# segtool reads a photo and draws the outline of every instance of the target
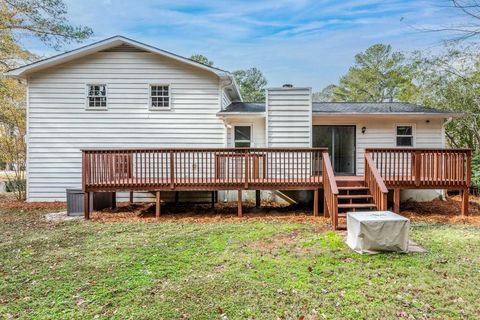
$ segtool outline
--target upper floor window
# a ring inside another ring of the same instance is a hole
[[[107,106],[107,88],[106,84],[88,84],[87,87],[87,104],[88,108],[93,108],[91,109],[100,108],[106,108]]]
[[[414,129],[412,125],[397,125],[396,128],[396,146],[399,147],[413,147],[414,143]]]
[[[166,108],[170,108],[170,99],[169,86],[167,85],[151,85],[150,88],[150,108],[155,109]]]
[[[246,126],[240,125],[234,127],[234,145],[236,148],[239,147],[250,147],[251,145],[251,126]]]

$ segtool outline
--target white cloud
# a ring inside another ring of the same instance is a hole
[[[67,0],[70,21],[74,24],[88,25],[94,29],[96,35],[89,41],[96,41],[118,33],[185,56],[198,52],[206,55],[220,67],[230,70],[255,66],[261,69],[267,76],[271,85],[278,85],[289,81],[297,85],[307,85],[318,89],[337,80],[353,62],[353,56],[374,43],[382,42],[392,44],[395,49],[405,51],[435,46],[439,41],[441,34],[416,32],[411,25],[437,25],[453,20],[456,16],[450,10],[438,5],[438,1],[428,0],[365,0],[347,1],[325,0],[316,1],[300,0],[194,1],[181,0],[173,1],[81,0]],[[52,54],[52,50],[31,39],[26,39],[25,43],[36,53]]]

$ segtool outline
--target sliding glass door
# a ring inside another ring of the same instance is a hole
[[[355,133],[356,127],[343,125],[339,126],[314,125],[313,128],[313,147],[321,147],[328,148],[335,174],[340,175],[355,175],[356,166],[355,165],[356,154],[355,147]]]

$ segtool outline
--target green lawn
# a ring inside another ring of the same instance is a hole
[[[204,224],[180,222],[163,223],[123,222],[110,223],[82,222],[47,223],[41,219],[41,210],[0,209],[0,318],[69,319],[107,318],[122,319],[220,319],[280,319],[367,318],[436,318],[478,318],[480,311],[480,228],[471,226],[420,224],[413,225],[413,239],[428,248],[428,254],[385,254],[373,256],[361,256],[350,251],[337,233],[323,230],[322,225],[272,221],[265,222],[257,221],[210,223]]]

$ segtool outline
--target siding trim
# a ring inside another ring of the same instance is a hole
[[[28,78],[27,77],[26,84],[26,104],[27,102],[26,111],[26,130],[27,128],[25,140],[26,138],[26,172],[25,176],[26,180],[26,201],[29,202],[29,187],[30,181],[29,177],[30,169],[30,143],[29,139],[30,135],[30,115],[29,117],[30,110],[29,112],[30,106],[30,87],[28,82]]]

